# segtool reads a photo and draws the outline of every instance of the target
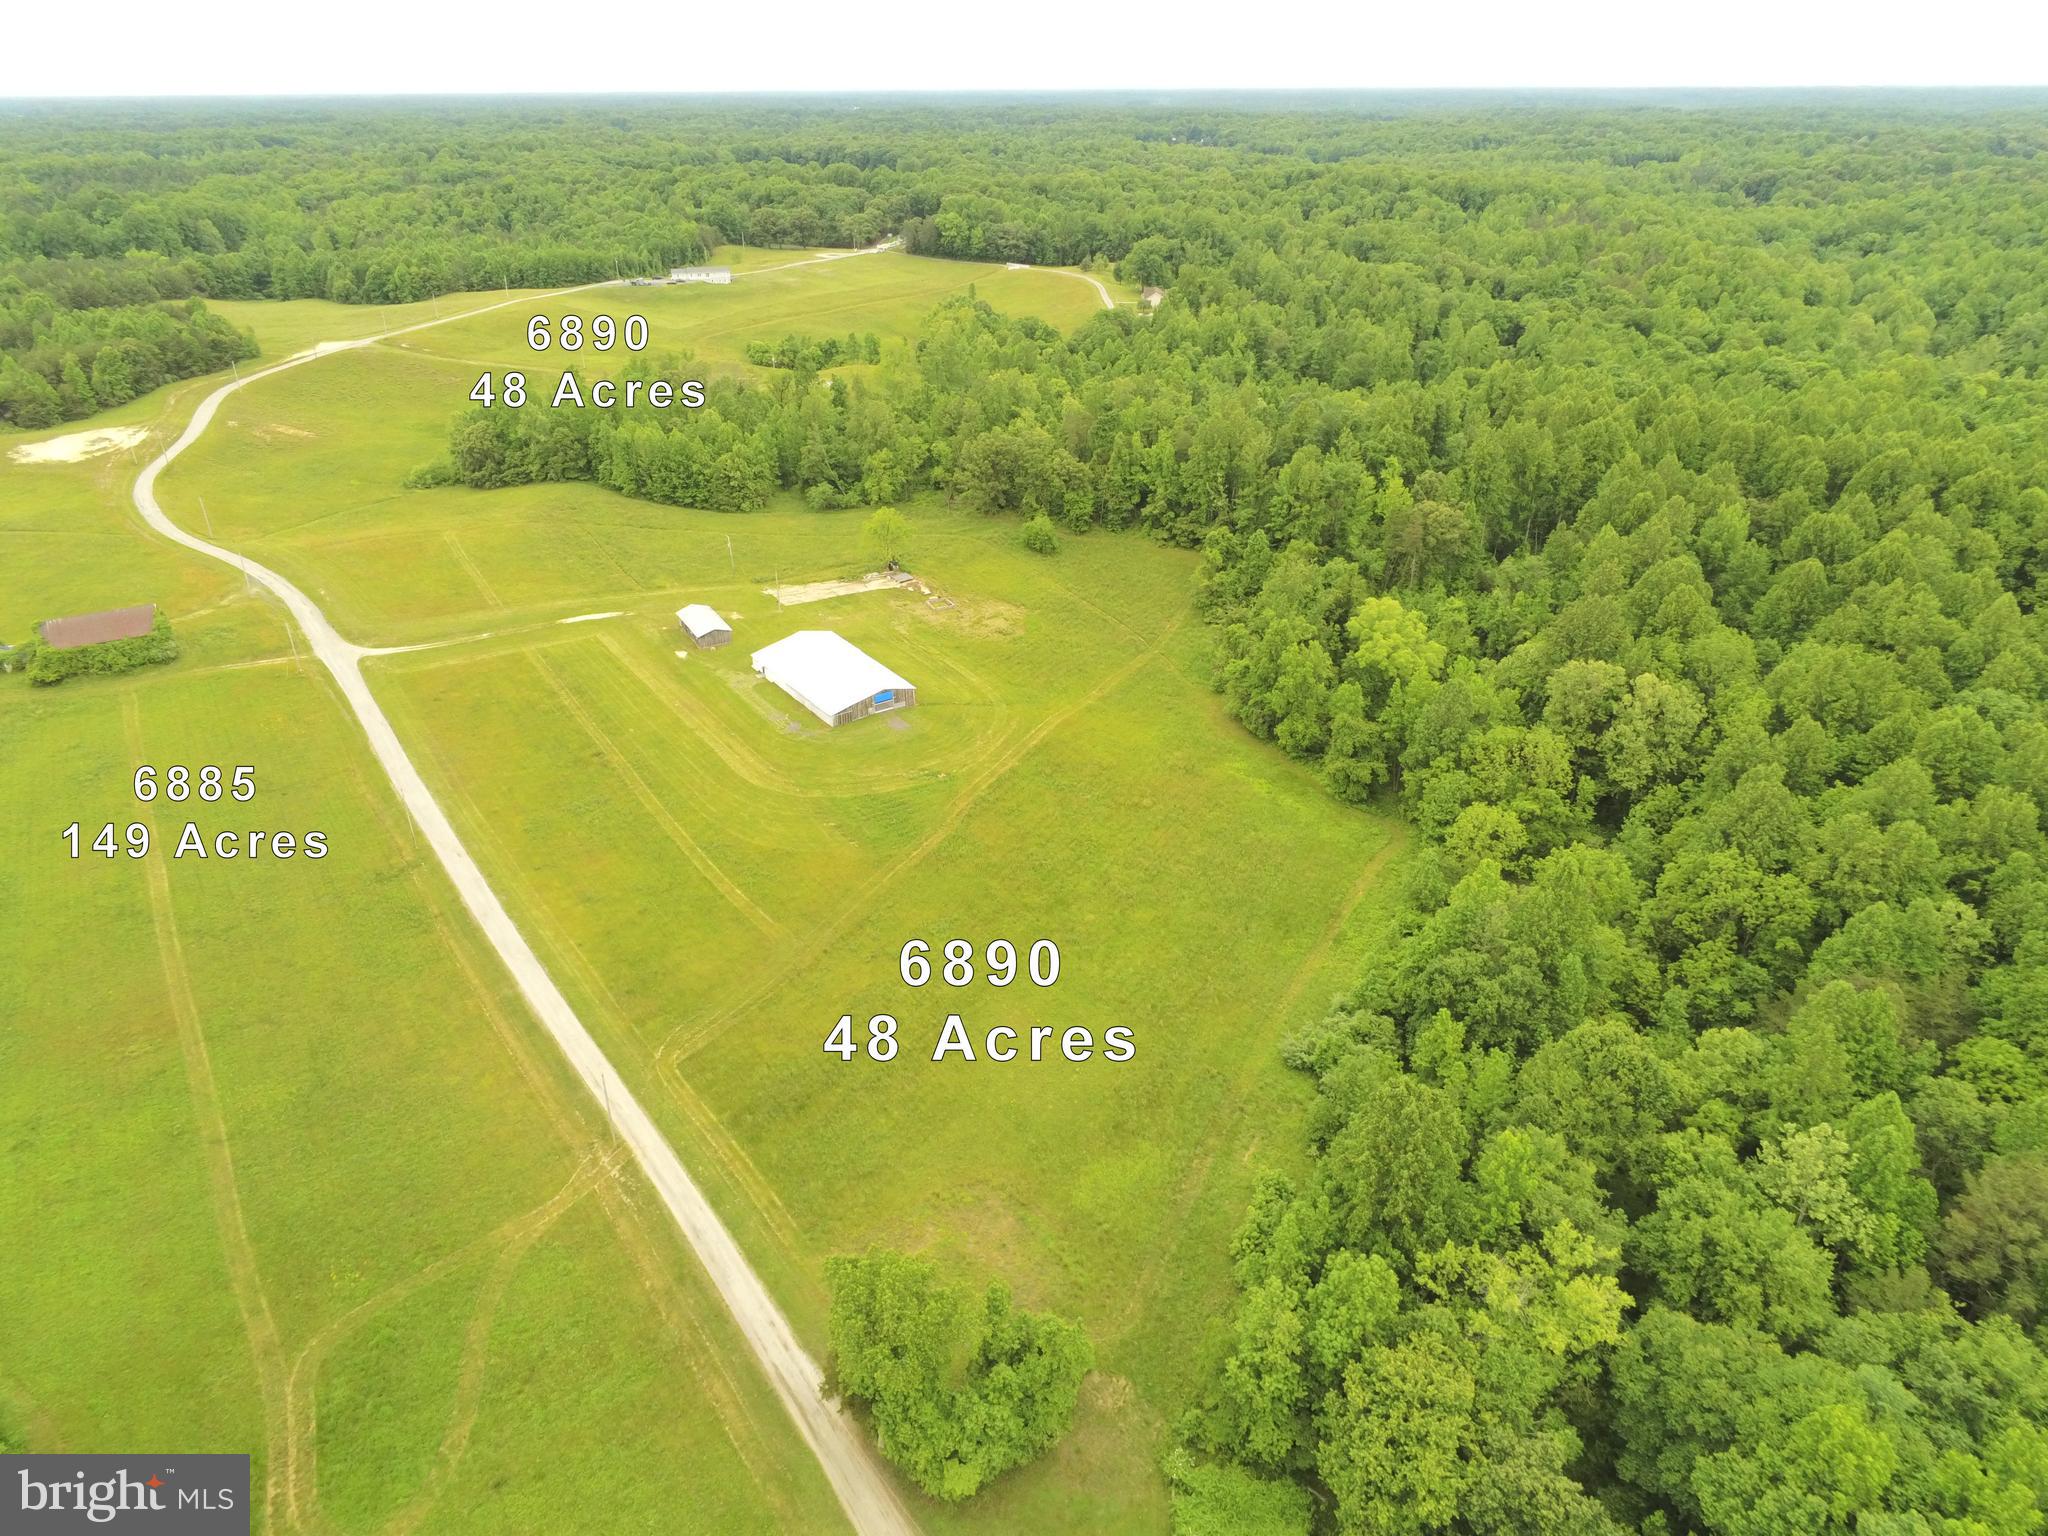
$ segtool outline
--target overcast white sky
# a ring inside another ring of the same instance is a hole
[[[1305,4],[1295,0],[1121,6],[1072,0],[851,0],[676,0],[565,4],[367,0],[96,0],[86,5],[14,0],[0,24],[0,96],[1095,89],[1142,88],[1929,85],[2048,84],[2048,4],[2041,0],[1835,0],[1632,0],[1402,0],[1397,4]]]

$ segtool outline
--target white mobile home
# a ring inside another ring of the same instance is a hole
[[[833,631],[805,630],[796,632],[752,654],[753,669],[831,727],[871,714],[916,704],[916,687]]]
[[[732,281],[732,269],[727,266],[701,266],[697,267],[683,267],[671,269],[669,279],[670,283],[693,283],[728,284]]]

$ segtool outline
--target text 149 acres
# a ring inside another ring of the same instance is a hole
[[[227,860],[322,860],[329,852],[326,833],[317,829],[301,832],[264,828],[203,829],[195,821],[186,821],[169,844],[169,856],[174,859]],[[130,784],[134,799],[145,804],[155,802],[247,803],[256,797],[255,769],[248,765],[142,765],[135,770]],[[73,860],[96,854],[108,859],[146,857],[159,842],[151,822],[139,820],[120,823],[109,820],[95,827],[74,820],[59,834]]]

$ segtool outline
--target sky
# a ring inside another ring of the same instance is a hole
[[[1864,0],[1717,0],[1710,4],[1609,0],[1458,0],[1306,4],[1295,0],[1143,6],[1056,0],[765,0],[614,0],[600,4],[362,0],[102,0],[76,8],[22,0],[0,25],[0,98],[57,96],[983,90],[2048,85],[2048,4],[2040,0]]]

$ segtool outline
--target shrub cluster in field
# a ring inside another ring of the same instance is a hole
[[[1024,521],[1019,530],[1019,540],[1028,551],[1043,555],[1057,554],[1059,548],[1059,539],[1057,529],[1049,517],[1041,513]]]
[[[844,363],[877,363],[880,359],[880,340],[872,333],[861,335],[850,333],[842,338],[815,338],[798,334],[787,335],[780,342],[750,341],[745,348],[745,358],[752,364],[810,373]]]
[[[764,506],[778,484],[772,446],[754,431],[766,394],[715,381],[706,387],[706,405],[673,425],[651,410],[595,413],[552,409],[539,402],[522,409],[473,409],[452,428],[448,458],[415,473],[407,483],[417,486],[456,483],[484,489],[538,482],[590,480],[620,493],[652,501],[730,511],[754,511]]]
[[[1002,1473],[1035,1458],[1053,1444],[1071,1423],[1081,1381],[1092,1364],[1093,1352],[1081,1330],[1058,1317],[1016,1310],[1003,1286],[991,1285],[982,1303],[979,1334],[966,1338],[968,1305],[961,1293],[940,1283],[928,1262],[880,1250],[828,1261],[826,1275],[831,1294],[832,1383],[839,1394],[866,1407],[883,1453],[930,1495],[947,1500],[966,1499]]]
[[[167,663],[179,657],[179,647],[166,617],[159,612],[149,634],[61,649],[50,647],[39,638],[31,639],[8,657],[9,670],[21,671],[33,685],[54,685],[72,677],[116,675],[154,664]]]

